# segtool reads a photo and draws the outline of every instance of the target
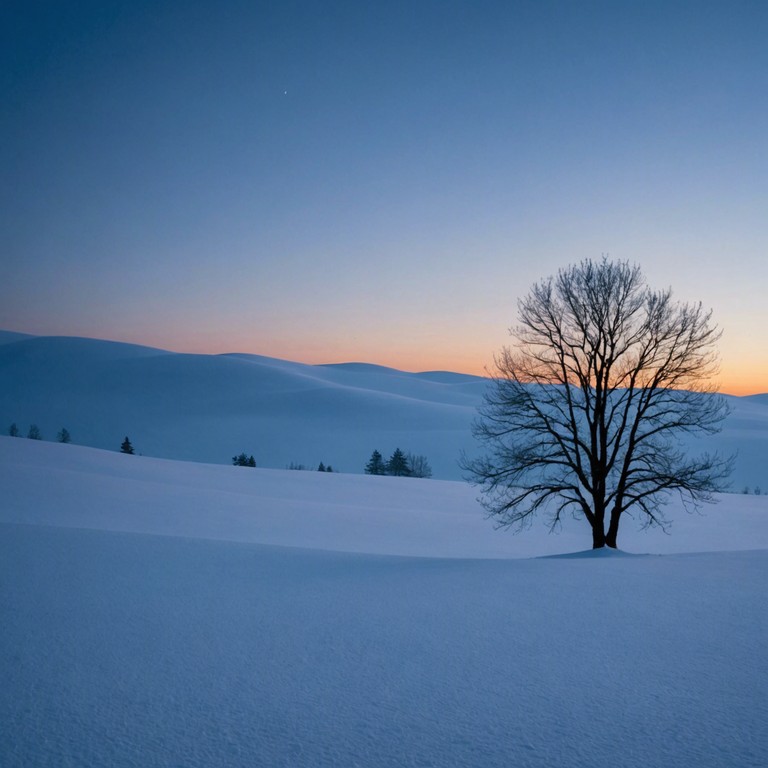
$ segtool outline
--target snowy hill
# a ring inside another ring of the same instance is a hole
[[[251,355],[188,355],[95,340],[64,338],[31,338],[0,345],[0,424],[18,423],[24,435],[30,423],[37,423],[46,439],[53,439],[60,428],[67,427],[76,443],[103,448],[116,448],[127,434],[139,452],[154,456],[223,463],[241,451],[254,454],[260,466],[283,468],[293,463],[316,467],[321,460],[341,471],[360,472],[376,447],[387,456],[397,447],[428,457],[436,476],[459,478],[456,460],[469,441],[469,427],[484,386],[483,379],[457,375],[408,374],[372,366],[310,366]]]
[[[436,478],[461,479],[457,460],[462,450],[473,451],[470,427],[487,382],[482,378],[447,372],[408,373],[363,363],[313,366],[248,354],[190,355],[113,342],[65,337],[34,337],[0,332],[0,431],[15,422],[24,436],[32,422],[40,428],[44,438],[50,440],[65,426],[77,444],[116,450],[126,434],[143,455],[226,464],[235,453],[253,454],[260,467],[284,468],[293,463],[315,468],[321,461],[343,472],[361,473],[374,448],[389,456],[396,447],[428,457]],[[729,398],[732,410],[721,435],[694,443],[694,449],[739,453],[731,488],[768,489],[768,396]]]
[[[478,491],[464,482],[244,468],[132,456],[73,445],[0,437],[0,487],[4,488],[1,521],[41,525],[57,525],[150,534],[172,535],[384,555],[490,558],[526,557],[574,552],[591,546],[591,533],[584,521],[566,520],[561,532],[553,536],[541,520],[522,536],[495,531],[476,498]],[[660,554],[768,548],[768,495],[722,494],[720,503],[703,507],[701,514],[689,515],[675,502],[667,508],[672,524],[670,536],[657,529],[643,530],[629,518],[623,521],[619,545],[631,552]]]
[[[768,574],[768,496],[725,495],[699,517],[672,508],[673,534],[640,533],[626,520],[619,539],[627,551],[682,554],[524,559],[532,555],[574,552],[589,545],[588,526],[568,520],[562,535],[552,536],[539,524],[519,536],[493,531],[465,483],[201,465],[0,436],[0,671],[0,764],[7,768],[35,765],[76,765],[80,768],[180,765],[190,768],[357,765],[375,768],[402,766],[644,768],[649,765],[760,766],[768,763],[768,661],[763,650],[768,627],[764,588]]]

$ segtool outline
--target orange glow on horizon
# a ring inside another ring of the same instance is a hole
[[[730,377],[721,379],[720,392],[724,394],[739,396],[744,396],[768,393],[768,377],[753,374],[740,377]]]
[[[354,344],[342,349],[330,344],[322,347],[286,338],[254,343],[252,339],[229,334],[223,337],[214,333],[182,339],[171,338],[167,333],[109,333],[110,340],[152,347],[180,353],[209,355],[239,353],[259,355],[312,365],[348,363],[365,363],[387,367],[407,372],[446,371],[484,377],[494,370],[493,354],[499,349],[488,346],[485,354],[478,354],[476,346],[473,354],[447,353],[435,347],[426,354],[415,344],[406,344],[404,349],[377,349],[366,344],[362,350]],[[718,381],[720,393],[736,396],[745,396],[768,393],[768,360],[757,364],[751,361],[747,367],[742,361],[724,359]],[[105,339],[90,333],[77,333],[68,328],[68,332],[53,335],[81,336],[96,339]],[[32,335],[50,335],[39,330]]]

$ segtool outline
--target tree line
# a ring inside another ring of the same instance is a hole
[[[26,435],[27,439],[39,440],[43,439],[42,434],[39,428],[36,424],[31,424]],[[61,443],[71,443],[71,436],[69,432],[66,428],[62,428],[57,434],[57,441]],[[21,433],[17,424],[14,422],[8,427],[8,435],[12,437],[21,437]]]
[[[388,460],[384,460],[382,455],[378,450],[374,450],[364,469],[366,474],[378,475],[428,478],[432,477],[432,470],[426,456],[406,453],[397,447]]]
[[[27,439],[39,440],[43,440],[42,434],[39,428],[36,424],[31,424],[27,434]],[[67,428],[63,427],[57,434],[56,442],[63,443],[71,443],[72,439],[71,435]],[[126,436],[120,447],[120,452],[128,454],[135,454],[134,449],[128,437]],[[21,433],[15,422],[10,425],[8,431],[8,435],[12,437],[20,437]]]
[[[242,453],[232,458],[232,463],[237,466],[241,466],[256,467],[256,462],[254,456]],[[126,435],[120,446],[120,452],[129,455],[135,455],[135,449],[129,437]],[[41,431],[36,424],[31,424],[26,437],[35,440],[44,440]],[[61,443],[72,443],[72,438],[68,429],[64,427],[57,434],[57,441]],[[21,431],[15,422],[8,427],[8,435],[12,437],[21,437]],[[323,468],[321,471],[333,471],[329,465],[328,469]]]

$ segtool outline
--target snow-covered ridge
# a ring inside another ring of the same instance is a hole
[[[224,464],[241,451],[254,455],[260,467],[284,468],[293,463],[315,468],[321,461],[343,472],[361,473],[374,448],[388,456],[397,448],[427,457],[436,478],[461,480],[458,458],[463,450],[471,453],[474,447],[469,429],[486,385],[486,379],[447,372],[408,373],[365,363],[309,365],[250,354],[201,355],[183,354],[122,343],[70,337],[35,337],[0,331],[0,434],[15,422],[23,435],[34,422],[49,441],[65,426],[77,444],[115,450],[127,434],[139,453],[153,456]],[[693,449],[739,453],[731,489],[768,490],[768,395],[729,399],[732,409],[721,435],[696,442]]]
[[[589,527],[582,521],[566,520],[560,533],[550,534],[542,519],[520,535],[495,530],[478,502],[475,489],[463,482],[222,466],[127,455],[77,446],[0,436],[0,487],[4,488],[0,521],[177,536],[382,555],[465,558],[520,558],[579,552],[591,545]],[[768,496],[723,494],[717,504],[705,506],[700,514],[690,515],[678,504],[669,505],[666,512],[673,521],[670,536],[656,529],[643,532],[629,516],[622,523],[619,546],[628,552],[653,554],[768,549]]]
[[[138,452],[148,455],[225,464],[241,450],[254,455],[260,466],[283,468],[293,463],[314,467],[321,461],[345,472],[360,472],[375,448],[388,455],[396,448],[427,456],[437,477],[459,479],[458,456],[470,444],[469,427],[485,381],[458,376],[455,384],[388,370],[305,365],[251,355],[189,355],[95,340],[39,337],[12,341],[0,346],[0,424],[3,431],[14,421],[25,435],[30,423],[36,423],[47,440],[65,426],[76,443],[108,449],[118,446],[125,435],[129,435]]]

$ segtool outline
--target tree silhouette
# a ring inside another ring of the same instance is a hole
[[[592,528],[593,547],[616,547],[620,518],[629,510],[647,525],[668,525],[661,508],[673,492],[694,507],[710,498],[730,472],[732,461],[715,455],[687,456],[679,443],[680,436],[715,433],[728,408],[709,381],[718,368],[714,347],[720,335],[701,305],[673,302],[671,290],[655,291],[648,289],[639,267],[603,258],[600,262],[584,261],[534,285],[529,294],[519,302],[518,325],[510,331],[516,345],[503,349],[496,359],[496,371],[474,427],[474,434],[488,450],[487,456],[462,461],[471,479],[482,488],[482,504],[500,527],[525,527],[540,509],[549,515],[550,526],[556,528],[567,511],[585,519]]]
[[[411,474],[405,454],[398,448],[393,453],[386,465],[386,474],[394,476],[408,476]]]
[[[374,450],[368,462],[365,466],[365,473],[373,475],[382,475],[386,474],[386,466],[381,454],[378,450]]]
[[[426,456],[408,453],[406,458],[410,476],[418,478],[432,478],[432,470]]]

